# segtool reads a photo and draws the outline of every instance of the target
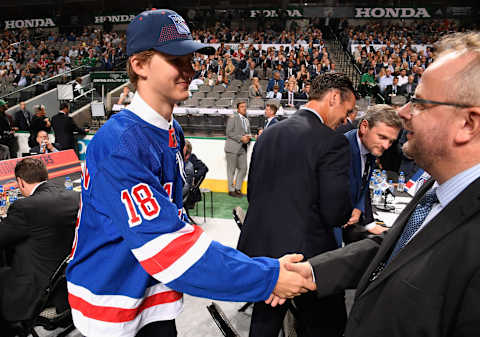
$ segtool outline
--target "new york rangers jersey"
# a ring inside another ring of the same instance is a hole
[[[75,324],[82,334],[89,337],[102,336],[134,336],[144,325],[156,321],[173,319],[180,313],[183,304],[182,293],[219,300],[240,301],[264,301],[273,290],[278,277],[279,265],[278,260],[267,258],[249,258],[238,251],[211,240],[199,227],[185,222],[182,212],[183,161],[177,140],[179,128],[169,123],[145,103],[137,92],[129,107],[111,118],[97,133],[90,143],[87,152],[82,182],[82,195],[72,256],[67,271],[69,299]]]

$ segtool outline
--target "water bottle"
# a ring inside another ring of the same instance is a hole
[[[369,187],[369,189],[373,190],[375,181],[375,176],[372,175],[370,178]]]
[[[13,187],[10,187],[9,196],[9,202],[10,204],[14,203],[17,199],[17,195],[15,187],[11,186]]]
[[[73,190],[73,184],[70,177],[68,175],[65,179],[65,184],[64,182],[65,189],[70,191]]]
[[[404,192],[405,186],[405,176],[403,171],[401,171],[398,180],[397,191],[400,192]]]
[[[5,198],[3,185],[0,185],[0,216],[2,216],[2,217],[6,215],[7,208],[6,203],[6,198]]]
[[[374,183],[373,194],[372,203],[375,204],[380,204],[381,202],[382,194],[382,190],[379,184],[375,181]]]
[[[387,175],[386,170],[382,170],[381,174],[382,178],[383,181],[387,182]]]
[[[40,153],[45,153],[46,151],[46,143],[42,141],[40,145]]]

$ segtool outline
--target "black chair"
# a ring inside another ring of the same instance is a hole
[[[194,220],[191,217],[189,213],[189,209],[193,209],[194,208],[196,203],[200,201],[202,197],[200,191],[200,186],[204,180],[206,175],[207,174],[205,174],[196,181],[194,181],[192,185],[187,192],[183,196],[183,203],[186,214],[188,219],[192,224],[196,224]],[[200,195],[200,200],[199,198]]]
[[[35,308],[33,318],[27,321],[17,322],[13,324],[13,328],[16,334],[20,337],[26,337],[30,335],[34,337],[40,337],[34,328],[40,325],[47,330],[53,330],[59,328],[64,328],[64,330],[56,336],[60,337],[64,337],[75,329],[71,314],[71,310],[68,304],[68,295],[65,272],[69,259],[68,255],[55,270],[50,278],[48,286],[44,290],[40,300],[35,304]]]
[[[207,308],[213,319],[225,337],[240,337],[239,333],[237,332],[221,309],[216,303],[212,302],[212,304],[208,306],[207,307]]]

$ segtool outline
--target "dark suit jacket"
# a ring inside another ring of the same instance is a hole
[[[388,96],[393,93],[393,85],[388,85],[385,90],[385,94],[387,98],[391,96]],[[396,95],[403,95],[405,94],[405,90],[404,90],[403,86],[401,86],[397,85],[397,90]]]
[[[82,135],[86,135],[85,131],[77,126],[71,117],[63,113],[59,113],[52,117],[52,126],[54,130],[55,136],[55,142],[61,144],[61,150],[72,149],[76,149],[75,139],[74,136],[74,132],[77,132]]]
[[[248,179],[248,195],[249,207],[239,241],[238,248],[249,256],[261,256],[280,257],[287,253],[298,252],[310,257],[319,253],[335,249],[337,245],[333,233],[333,227],[345,224],[351,213],[348,178],[350,155],[350,150],[346,138],[325,126],[313,112],[306,110],[300,110],[291,117],[265,130],[254,146]]]
[[[274,79],[270,79],[267,86],[266,92],[273,91],[273,88],[275,84],[275,80]],[[283,92],[284,90],[284,80],[280,80],[282,79],[278,80],[279,92]]]
[[[48,117],[44,116],[40,116],[34,115],[32,118],[30,126],[30,134],[28,142],[28,144],[31,148],[37,144],[36,140],[37,134],[40,130],[43,130],[49,133],[51,129],[51,127],[47,127],[45,122],[44,119]]]
[[[267,120],[264,122],[267,123],[265,126],[265,128],[268,128],[272,126],[278,122],[280,121],[276,118],[278,117],[273,117],[270,122],[270,123],[267,122]]]
[[[404,95],[407,95],[408,97],[413,96],[414,93],[417,86],[417,84],[415,83],[410,84],[411,88],[410,87],[410,92],[408,92],[408,87],[409,83],[407,83],[401,86]]]
[[[480,299],[480,247],[478,243],[480,239],[480,179],[477,179],[453,200],[424,228],[405,246],[376,279],[370,282],[372,274],[379,264],[388,258],[404,227],[419,200],[432,185],[433,181],[426,182],[400,215],[392,227],[383,238],[367,239],[354,243],[336,251],[318,256],[310,260],[314,270],[319,296],[323,296],[349,288],[357,288],[354,304],[346,327],[345,336],[365,337],[382,336],[400,337],[409,336],[449,337],[472,336],[480,336],[480,307],[477,303]]]
[[[19,110],[15,112],[14,119],[14,124],[18,127],[20,131],[29,131],[30,129],[29,124],[26,119],[23,110]],[[27,112],[29,116],[29,122],[31,122],[32,116],[32,114],[31,113],[27,111]]]
[[[362,184],[361,159],[361,155],[356,136],[358,129],[353,129],[345,134],[350,146],[351,152],[351,167],[349,175],[350,182],[350,186],[351,198],[353,208],[361,209],[362,213],[365,211],[365,201],[366,195],[369,190],[369,182],[374,168],[375,160],[373,156],[369,156],[366,160],[370,160],[370,168],[368,177],[366,181],[367,182],[363,187]]]
[[[355,129],[355,125],[348,119],[346,119],[346,123],[344,124],[339,125],[335,130],[337,133],[344,134],[351,130]]]
[[[14,248],[10,270],[2,272],[1,288],[1,314],[3,318],[12,321],[29,319],[36,303],[47,284],[50,276],[62,260],[66,257],[72,246],[76,216],[78,212],[80,193],[66,191],[50,182],[45,182],[39,186],[33,194],[29,197],[15,201],[10,207],[6,218],[0,224],[0,248]]]

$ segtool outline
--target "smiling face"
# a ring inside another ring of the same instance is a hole
[[[140,77],[139,88],[144,87],[158,95],[159,100],[172,105],[188,98],[188,87],[194,74],[192,63],[192,54],[181,56],[175,56],[167,55],[155,52],[149,61],[141,65],[136,71]]]
[[[405,128],[408,132],[407,137],[408,141],[404,144],[403,149],[407,156],[413,158],[419,166],[427,171],[443,160],[447,158],[448,154],[454,143],[456,130],[462,122],[460,118],[460,113],[455,114],[455,107],[442,105],[422,104],[416,104],[412,112],[411,102],[398,110],[399,116],[404,120]],[[448,97],[452,97],[452,89],[450,84],[454,82],[456,73],[463,65],[459,56],[445,57],[431,65],[424,73],[421,81],[417,87],[415,93],[415,97],[427,100],[438,101],[442,102],[449,100]]]

